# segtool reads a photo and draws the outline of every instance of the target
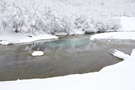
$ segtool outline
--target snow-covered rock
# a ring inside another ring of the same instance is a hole
[[[129,55],[124,53],[115,49],[116,50],[114,50],[111,52],[110,53],[114,56],[118,58],[125,59],[129,58],[131,56]],[[132,53],[133,53],[133,52],[132,51]]]
[[[34,51],[32,54],[32,56],[43,56],[44,54],[44,52],[42,51]]]

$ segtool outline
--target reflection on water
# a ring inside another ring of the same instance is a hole
[[[28,44],[18,45],[4,46],[0,46],[0,80],[12,80],[21,79],[40,78],[45,78],[59,76],[73,74],[79,74],[84,73],[97,71],[108,65],[114,64],[120,62],[113,57],[107,52],[115,48],[128,53],[129,52],[135,47],[134,42],[135,41],[126,43],[124,42],[120,42],[114,43],[114,41],[110,42],[111,41],[106,41],[98,42],[100,41],[93,42],[89,40],[89,36],[84,35],[86,36],[74,36],[64,37],[58,40],[52,41],[38,41]],[[45,52],[45,55],[41,57],[33,57],[29,54],[36,50],[40,50]]]
[[[46,41],[42,42],[44,41],[35,42],[31,44],[24,45],[21,47],[23,51],[24,50],[31,52],[36,50],[40,50],[45,52],[52,51],[57,51],[64,50],[73,52],[78,51],[88,51],[89,49],[97,46],[98,45],[90,41],[88,37],[84,37],[78,38],[79,37],[75,37],[73,38],[64,38],[59,40],[53,41]]]

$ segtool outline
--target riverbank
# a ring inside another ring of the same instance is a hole
[[[111,40],[116,40],[120,39],[125,40],[135,40],[135,32],[111,32],[109,33],[103,33],[92,35],[90,38],[90,40],[94,41],[95,40],[100,40],[104,39]]]
[[[7,32],[8,33],[4,32],[6,33],[1,33],[0,38],[0,45],[8,45],[20,43],[26,43],[35,41],[40,40],[47,39],[45,40],[52,39],[58,39],[58,36],[55,36],[58,35],[68,35],[65,33],[58,33],[55,35],[54,35],[48,34],[35,34],[37,35],[33,34],[24,33],[18,32],[20,33],[10,32],[11,33]],[[135,21],[135,17],[114,17],[114,19],[116,19],[120,20],[120,22],[121,28],[120,28],[117,30],[115,31],[120,32],[121,32],[118,36],[118,33],[117,34],[116,33],[113,33],[113,35],[115,34],[115,36],[115,38],[112,37],[114,37],[114,36],[109,37],[107,38],[113,39],[119,39],[119,36],[124,35],[123,36],[122,38],[125,37],[125,38],[130,37],[127,39],[133,38],[135,37],[134,34],[135,28],[134,30],[135,26],[134,25]],[[85,31],[75,30],[74,33],[70,34],[73,35],[85,34]],[[97,38],[98,40],[98,37],[92,36],[91,39]],[[103,39],[103,35],[105,39],[106,38],[106,34],[103,34],[102,37]],[[101,39],[101,35],[100,33],[100,37]],[[116,34],[117,35],[117,38],[116,37]],[[104,26],[107,27],[109,26]],[[93,32],[92,30],[91,33]],[[112,35],[111,33],[110,35]],[[111,23],[110,24],[111,26]]]
[[[36,35],[24,33],[1,33],[0,38],[0,45],[9,45],[23,43],[27,43],[39,40],[47,40],[54,39],[58,39],[58,37],[53,35],[47,34],[42,34]]]

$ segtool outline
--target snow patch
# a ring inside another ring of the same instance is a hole
[[[24,33],[3,33],[0,37],[0,41],[1,39],[0,44],[3,45],[17,44],[20,43],[27,43],[39,40],[55,39],[58,39],[58,37],[53,35],[46,34],[42,34],[36,35]]]
[[[103,33],[92,35],[90,38],[90,40],[95,41],[93,40],[107,39],[124,39],[131,40],[135,40],[135,32],[112,32],[108,33]]]
[[[32,56],[40,56],[44,55],[44,52],[42,51],[34,51],[32,54]]]
[[[120,30],[117,31],[122,31],[127,32],[125,31],[130,32],[135,31],[135,17],[120,17],[121,22],[120,23],[122,27],[121,26]]]
[[[118,58],[125,59],[129,58],[131,56],[129,55],[124,53],[115,49],[116,50],[114,50],[111,52],[110,53],[114,56]]]

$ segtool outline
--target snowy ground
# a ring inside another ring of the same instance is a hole
[[[135,17],[117,17],[115,18],[119,18],[121,22],[121,27],[118,31],[120,32],[103,33],[97,34],[96,35],[92,35],[90,38],[90,40],[94,40],[92,41],[96,40],[105,39],[124,39],[131,40],[135,40]]]
[[[22,33],[3,33],[5,34],[1,34],[0,37],[0,44],[3,45],[7,45],[21,43],[26,43],[35,41],[40,40],[56,39],[58,39],[58,37],[53,35],[45,34],[34,35],[30,34]]]
[[[103,33],[92,35],[90,38],[90,40],[94,41],[95,40],[106,39],[110,40],[109,39],[111,40],[112,39],[122,39],[131,40],[135,40],[135,32],[112,32],[108,33]]]
[[[135,17],[120,17],[120,19],[121,23],[120,21],[121,27],[118,31],[122,31],[127,32],[125,31],[130,32],[135,31]]]

